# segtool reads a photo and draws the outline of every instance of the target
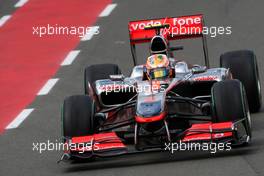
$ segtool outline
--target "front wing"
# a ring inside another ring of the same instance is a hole
[[[150,150],[138,150],[135,146],[131,144],[127,145],[124,140],[120,137],[114,132],[107,132],[103,133],[95,134],[87,136],[74,137],[66,141],[66,144],[71,147],[64,151],[64,155],[62,156],[62,160],[73,158],[107,157],[117,156],[127,154],[146,152]],[[240,126],[242,126],[243,120],[235,122],[227,122],[215,123],[209,122],[207,123],[193,124],[190,128],[179,134],[171,134],[172,136],[175,135],[173,139],[177,139],[169,142],[175,143],[180,142],[191,143],[196,142],[194,143],[204,142],[208,143],[213,142],[220,142],[224,143],[229,142],[241,143],[245,142],[246,138],[242,138],[242,134],[246,134]],[[165,149],[161,147],[162,148],[155,148],[155,150],[161,151]],[[241,134],[239,139],[238,134]],[[67,154],[67,157],[63,156]]]

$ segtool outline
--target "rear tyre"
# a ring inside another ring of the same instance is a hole
[[[90,135],[94,133],[94,119],[95,106],[94,102],[89,96],[81,95],[76,95],[78,96],[73,96],[67,97],[64,101],[62,113],[62,117],[63,133],[64,139],[73,137],[80,136]]]
[[[247,102],[246,94],[244,88],[242,84],[239,80],[226,80],[224,81],[218,82],[213,85],[212,90],[212,113],[213,111],[212,120],[214,122],[225,122],[230,121],[235,122],[241,120],[245,118],[245,120],[241,123],[243,127],[239,127],[239,134],[237,134],[237,144],[242,144],[239,142],[244,141],[241,143],[245,144],[250,142],[252,136],[251,131],[251,122],[249,110]]]
[[[221,67],[228,68],[229,68],[231,72],[234,79],[237,79],[241,81],[245,88],[248,100],[250,112],[257,112],[260,110],[262,102],[261,89],[259,75],[258,67],[256,58],[255,54],[251,51],[247,50],[242,50],[238,51],[234,51],[228,52],[220,56],[220,63]]]
[[[104,79],[108,79],[110,74],[111,75],[121,74],[121,70],[119,69],[118,65],[114,64],[98,64],[96,65],[92,65],[85,68],[84,79],[84,84],[85,94],[89,94],[89,89],[93,87],[90,86],[97,80]]]

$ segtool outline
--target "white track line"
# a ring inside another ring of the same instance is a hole
[[[30,114],[34,109],[25,109],[19,114],[18,115],[6,128],[7,129],[13,129],[18,127]]]
[[[90,28],[87,32],[85,36],[80,40],[83,41],[92,40],[90,39],[94,36],[92,35],[98,34],[99,30],[99,26],[94,26],[90,27]]]
[[[0,27],[2,27],[11,17],[11,15],[6,15],[1,18],[0,19]]]
[[[17,7],[21,7],[26,3],[29,1],[27,0],[20,0],[13,6]]]
[[[105,17],[110,15],[110,14],[117,5],[118,4],[110,4],[100,13],[99,17]]]
[[[69,53],[61,64],[61,66],[65,66],[73,64],[72,63],[78,55],[80,52],[80,50],[75,50],[73,51],[72,51]]]
[[[59,79],[57,78],[53,78],[55,79],[49,79],[46,83],[38,93],[37,95],[45,95],[49,93],[49,92],[53,87]]]

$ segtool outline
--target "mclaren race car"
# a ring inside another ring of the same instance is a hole
[[[64,151],[61,160],[72,160],[80,158],[88,158],[105,157],[157,150],[163,150],[168,143],[176,143],[180,142],[191,143],[195,142],[202,143],[228,143],[239,146],[250,143],[252,138],[250,112],[257,112],[261,107],[261,92],[257,62],[255,54],[249,50],[232,51],[220,55],[220,68],[210,68],[207,49],[206,38],[202,31],[203,25],[203,15],[187,16],[135,21],[129,22],[129,32],[132,55],[134,65],[130,77],[125,77],[118,66],[114,64],[89,65],[85,70],[84,81],[85,95],[76,95],[68,97],[64,100],[62,112],[62,121],[63,141],[68,147]],[[203,51],[205,62],[204,66],[191,64],[173,57],[173,51],[184,49],[182,46],[170,47],[170,40],[190,39],[193,38],[201,39],[203,46]],[[144,65],[137,65],[136,45],[142,43],[150,43],[150,53]]]

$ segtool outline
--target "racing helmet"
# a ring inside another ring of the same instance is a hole
[[[146,71],[148,79],[161,79],[168,78],[170,75],[170,69],[169,60],[167,56],[163,54],[156,54],[149,56],[147,59],[146,67]]]

